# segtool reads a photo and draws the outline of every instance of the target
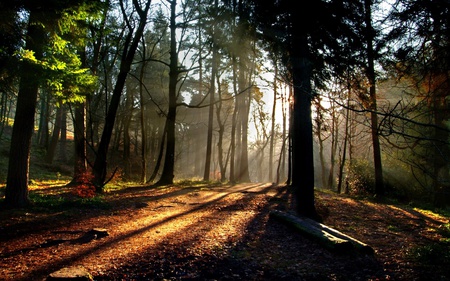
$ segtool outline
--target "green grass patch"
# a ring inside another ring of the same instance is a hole
[[[441,243],[435,243],[427,245],[414,247],[409,253],[409,257],[414,260],[424,265],[431,266],[438,264],[450,265],[450,248],[448,245]]]
[[[438,229],[438,233],[442,235],[442,236],[448,240],[450,240],[450,223],[448,223],[441,225]]]
[[[67,208],[79,208],[102,209],[108,209],[111,207],[110,204],[103,199],[102,196],[96,196],[92,198],[63,197],[63,196],[48,195],[37,193],[30,193],[29,197],[31,202],[31,205],[35,208],[42,208],[54,210],[67,210]]]
[[[224,185],[226,183],[221,183],[223,182],[213,180],[207,181],[202,180],[194,178],[195,179],[186,179],[175,181],[174,184],[178,186],[185,187],[192,187],[196,188],[209,187],[215,187]]]

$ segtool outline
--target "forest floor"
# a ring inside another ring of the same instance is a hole
[[[64,267],[81,265],[97,280],[450,280],[449,218],[403,205],[383,203],[320,191],[316,191],[316,204],[325,224],[368,244],[376,251],[374,255],[335,253],[330,251],[270,216],[270,210],[290,211],[292,203],[286,187],[251,183],[235,185],[178,185],[162,187],[135,187],[106,192],[101,198],[70,205],[70,190],[62,186],[44,186],[32,192],[36,203],[27,209],[0,211],[0,280],[43,280],[51,273]],[[83,241],[84,234],[95,228],[107,229],[108,236]]]

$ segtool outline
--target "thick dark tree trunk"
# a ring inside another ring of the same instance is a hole
[[[373,49],[373,34],[371,10],[372,0],[365,0],[365,18],[367,30],[366,34],[367,38],[367,52],[368,66],[366,75],[369,81],[370,86],[369,90],[371,115],[371,132],[373,147],[374,168],[375,176],[375,194],[378,196],[383,196],[385,192],[384,187],[383,175],[382,168],[381,151],[378,132],[378,116],[376,112],[377,110],[376,81],[375,69],[374,65],[375,57],[375,53]]]
[[[33,63],[28,63],[25,59],[21,67],[21,75],[17,100],[16,113],[12,132],[7,179],[5,194],[5,204],[11,207],[21,207],[25,206],[29,203],[28,192],[29,166],[32,136],[34,129],[34,122],[40,77],[39,76],[39,71]],[[39,22],[37,12],[30,12],[26,44],[25,49],[33,51],[36,59],[42,59],[43,50],[46,34],[43,27]]]
[[[171,4],[171,17],[170,21],[171,39],[170,61],[169,82],[169,107],[167,117],[166,129],[167,139],[167,146],[163,170],[161,177],[157,184],[158,185],[163,185],[172,184],[174,179],[175,151],[175,135],[176,113],[177,109],[176,100],[177,100],[176,89],[179,72],[178,71],[178,60],[176,46],[176,21],[175,23],[176,16],[175,12],[176,4],[176,0],[174,0],[170,2]]]
[[[293,186],[297,205],[296,208],[299,215],[317,219],[318,217],[315,207],[314,188],[314,172],[313,149],[313,137],[311,108],[312,98],[311,84],[312,74],[311,63],[309,56],[308,36],[304,29],[305,20],[301,13],[294,19],[293,29],[295,31],[291,53],[292,72],[293,76],[294,93],[293,116],[293,125],[291,133],[292,141],[292,186]]]
[[[87,154],[86,135],[86,103],[84,102],[81,104],[75,106],[74,113],[74,147],[75,145],[74,154],[74,174],[71,183],[75,184],[80,182],[82,176],[86,173],[87,169],[86,152]]]

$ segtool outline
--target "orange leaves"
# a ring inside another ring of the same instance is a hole
[[[86,172],[82,174],[77,178],[77,184],[72,191],[72,194],[81,198],[93,198],[96,194],[96,189],[92,181],[94,177],[92,173],[88,172]]]

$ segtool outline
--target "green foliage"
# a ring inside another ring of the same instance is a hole
[[[347,181],[348,179],[349,189],[350,193],[360,195],[366,195],[373,194],[374,190],[374,184],[375,182],[373,169],[373,165],[368,162],[367,160],[363,159],[354,159],[348,168],[348,174]]]
[[[40,208],[56,210],[67,210],[67,208],[86,208],[107,209],[111,206],[100,196],[89,198],[70,198],[62,196],[56,195],[51,195],[43,194],[35,192],[30,192],[30,200],[33,208]]]
[[[410,258],[424,265],[432,266],[435,264],[446,264],[450,265],[450,251],[449,247],[445,244],[441,243],[434,243],[436,244],[431,244],[420,246],[415,247],[408,253]]]
[[[438,229],[438,232],[443,236],[445,237],[443,238],[449,240],[450,238],[450,223],[449,223],[441,225]]]
[[[175,185],[189,187],[209,187],[222,186],[220,185],[224,184],[219,181],[211,181],[213,180],[207,181],[196,179],[183,179],[175,182],[174,183]]]
[[[80,58],[80,53],[84,51],[87,34],[87,20],[97,16],[92,7],[96,5],[80,5],[74,4],[58,12],[59,16],[52,19],[44,19],[49,22],[41,23],[48,35],[46,46],[45,45],[42,59],[37,59],[33,51],[25,49],[17,50],[16,55],[20,61],[26,61],[40,67],[43,86],[47,87],[50,92],[56,95],[61,102],[82,102],[86,92],[90,92],[97,84],[97,78],[91,74],[88,68],[84,67]],[[53,14],[49,12],[48,18],[51,18]],[[90,1],[94,3],[97,1]]]

